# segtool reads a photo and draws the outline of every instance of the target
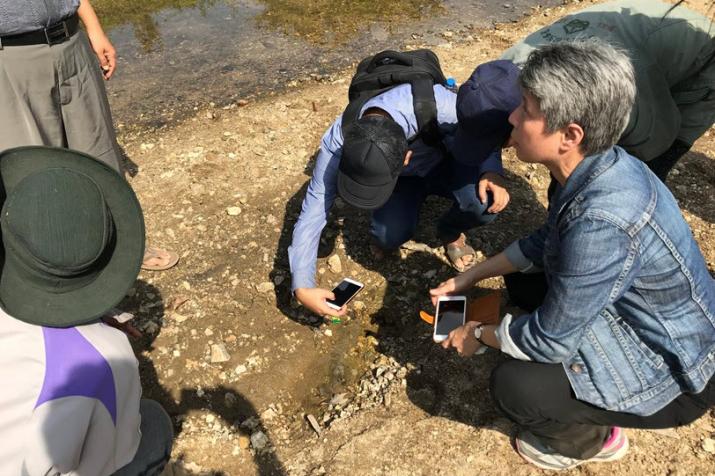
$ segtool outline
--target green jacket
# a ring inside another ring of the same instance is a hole
[[[667,150],[677,138],[690,145],[715,123],[715,42],[713,38],[715,22],[684,7],[678,7],[669,12],[671,5],[652,0],[622,0],[597,5],[565,17],[529,36],[503,53],[502,57],[522,66],[526,61],[530,52],[542,45],[559,41],[597,37],[619,47],[629,53],[636,71],[637,97],[628,125],[619,143],[632,154],[645,161],[651,160]]]

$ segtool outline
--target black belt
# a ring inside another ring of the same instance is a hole
[[[73,36],[79,30],[79,18],[76,13],[70,17],[45,28],[19,34],[0,37],[0,48],[11,46],[22,46],[42,44],[53,45],[61,43]]]

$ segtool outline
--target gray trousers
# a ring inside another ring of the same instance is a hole
[[[170,418],[158,402],[143,398],[140,403],[141,424],[140,429],[142,434],[139,447],[133,460],[129,463],[115,472],[112,476],[159,476],[170,457],[173,443],[173,426]]]
[[[43,145],[74,149],[88,154],[102,161],[121,172],[122,163],[120,150],[117,143],[103,79],[98,61],[83,31],[79,31],[67,41],[53,46],[45,45],[11,46],[0,49],[0,151],[18,146]]]

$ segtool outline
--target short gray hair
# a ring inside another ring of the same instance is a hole
[[[631,62],[625,53],[598,39],[562,42],[541,47],[531,53],[520,75],[521,87],[535,97],[545,118],[548,132],[553,132],[572,123],[578,124],[584,131],[584,138],[580,145],[581,152],[586,156],[602,152],[615,145],[628,123],[636,92],[635,76]]]

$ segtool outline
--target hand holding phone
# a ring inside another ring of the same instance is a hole
[[[435,342],[442,342],[449,336],[450,332],[459,327],[464,325],[466,317],[466,296],[439,296],[437,303],[437,309],[435,314],[434,325],[433,338]]]
[[[348,278],[344,278],[332,291],[336,299],[326,299],[326,305],[335,310],[339,310],[350,301],[363,289],[364,285],[357,281]]]
[[[334,296],[330,290],[321,288],[297,288],[294,292],[297,300],[307,309],[319,316],[333,315],[340,316],[346,313],[346,309],[335,310],[326,304],[326,300]]]

